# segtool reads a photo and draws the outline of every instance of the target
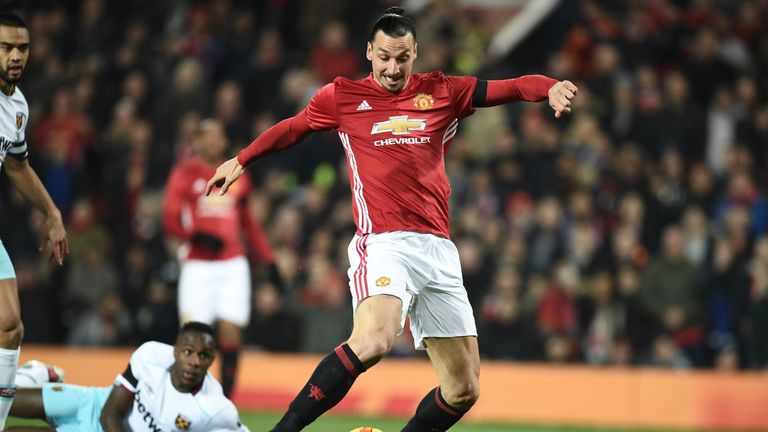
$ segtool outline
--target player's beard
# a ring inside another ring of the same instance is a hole
[[[15,84],[20,81],[23,74],[24,68],[25,67],[21,67],[19,73],[15,77],[10,75],[10,68],[6,67],[0,71],[0,79],[9,84]]]

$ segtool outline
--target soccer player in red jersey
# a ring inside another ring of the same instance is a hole
[[[182,264],[178,287],[178,305],[181,322],[197,321],[216,325],[221,356],[221,378],[225,394],[228,398],[232,391],[241,344],[242,329],[249,322],[251,305],[251,273],[241,235],[245,234],[253,248],[254,255],[275,273],[274,254],[265,235],[250,213],[249,196],[252,186],[247,176],[227,196],[206,196],[206,183],[221,162],[228,143],[223,126],[219,121],[207,119],[199,124],[195,142],[197,157],[183,162],[173,169],[168,180],[163,219],[163,227],[166,235],[182,244],[178,250]]]
[[[357,231],[349,247],[350,267],[348,272],[354,312],[352,336],[321,361],[273,431],[299,431],[342,400],[358,376],[377,363],[390,351],[408,313],[416,347],[426,350],[438,375],[439,385],[424,397],[403,431],[446,431],[470,409],[479,396],[479,355],[473,314],[462,279],[457,250],[449,238],[448,201],[450,190],[443,157],[455,134],[459,120],[472,114],[475,108],[494,106],[515,101],[549,101],[556,118],[567,112],[578,89],[572,83],[535,75],[506,80],[488,81],[469,76],[447,76],[439,72],[412,74],[412,65],[417,56],[416,33],[412,22],[400,8],[389,8],[375,23],[367,47],[367,58],[372,62],[372,74],[359,81],[340,78],[320,89],[304,110],[267,130],[236,157],[222,164],[207,184],[207,194],[216,185],[223,196],[243,173],[244,167],[259,157],[290,147],[312,132],[336,128],[347,157]]]

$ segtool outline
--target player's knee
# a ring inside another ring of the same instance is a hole
[[[471,383],[469,382],[452,389],[445,389],[441,388],[441,394],[448,404],[463,411],[469,410],[477,401],[479,399],[480,391],[478,383]]]
[[[12,313],[0,316],[0,347],[10,349],[17,348],[20,344],[23,337],[24,331],[23,323],[18,315]]]
[[[350,339],[349,344],[365,367],[368,368],[376,364],[390,352],[394,345],[395,337],[384,331],[376,331],[355,339]]]

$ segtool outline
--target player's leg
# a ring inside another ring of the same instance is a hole
[[[23,335],[23,326],[21,321],[20,306],[15,275],[8,256],[4,248],[0,243],[0,430],[3,430],[16,391],[15,379],[16,371],[18,366],[19,348]]]
[[[38,387],[39,388],[18,388],[16,394],[15,399],[10,411],[10,416],[29,419],[38,419],[45,420],[46,418],[43,400],[42,389]]]
[[[289,409],[272,431],[277,432],[290,432],[299,431],[340,402],[350,389],[359,374],[379,361],[392,348],[400,323],[402,301],[396,297],[385,295],[377,295],[362,302],[355,313],[353,333],[348,342],[339,346],[319,363],[308,381],[290,405]]]
[[[192,321],[202,322],[211,325],[215,324],[215,309],[210,305],[215,305],[215,292],[218,287],[214,280],[209,282],[206,262],[197,260],[187,260],[182,263],[178,284],[178,292],[177,296],[179,317],[182,325],[187,322]]]
[[[229,399],[233,390],[236,376],[239,356],[242,349],[242,328],[238,325],[226,320],[219,320],[217,323],[217,331],[219,342],[220,361],[221,373],[221,380],[224,393]]]
[[[251,291],[252,291],[249,265],[245,257],[237,257],[233,259],[210,263],[211,271],[209,275],[219,282],[215,285],[217,291],[215,311],[217,319],[218,344],[220,353],[221,380],[225,396],[230,397],[234,387],[236,378],[238,361],[242,348],[242,330],[249,323],[251,307]]]
[[[469,302],[460,271],[458,252],[451,241],[435,237],[420,236],[419,240],[424,242],[420,249],[430,252],[411,257],[417,264],[414,271],[421,271],[423,277],[428,279],[427,285],[420,293],[410,312],[412,333],[416,347],[426,349],[437,373],[440,385],[429,392],[419,405],[414,416],[402,431],[411,432],[430,432],[434,430],[445,431],[458,421],[479,397],[479,354],[476,329],[472,308]]]
[[[371,247],[376,241],[366,244],[366,237],[355,236],[349,247],[350,266],[349,275],[355,313],[352,333],[347,343],[343,343],[320,362],[309,379],[278,424],[274,427],[273,432],[291,432],[300,430],[342,400],[352,386],[358,375],[374,365],[390,351],[403,324],[406,310],[410,304],[410,297],[406,292],[407,272],[400,262],[394,259],[386,247]]]
[[[464,414],[469,410],[479,397],[479,354],[476,336],[450,338],[428,338],[424,340],[430,358],[436,371],[440,385],[428,393],[418,406],[415,414],[402,431],[407,432],[430,432],[436,430],[445,431],[459,421]]]

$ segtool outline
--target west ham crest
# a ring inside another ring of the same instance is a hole
[[[21,112],[17,112],[16,115],[16,126],[18,130],[22,130],[21,129],[24,124],[26,116],[25,113]]]
[[[188,430],[190,426],[191,422],[183,417],[180,413],[176,418],[175,421],[175,425],[177,429],[184,431]]]

